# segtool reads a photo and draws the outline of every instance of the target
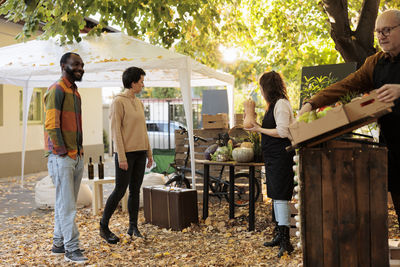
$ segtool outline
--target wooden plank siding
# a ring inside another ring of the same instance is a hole
[[[358,266],[389,266],[387,207],[387,149],[357,144],[336,145],[334,140],[317,148],[301,148],[299,152],[300,158],[300,181],[301,189],[300,194],[301,234],[303,254],[303,263],[305,267],[324,266],[334,267],[339,266],[345,267]]]

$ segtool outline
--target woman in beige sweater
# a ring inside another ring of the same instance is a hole
[[[153,161],[147,133],[143,104],[135,95],[140,93],[144,86],[143,82],[145,74],[142,68],[130,67],[124,71],[122,78],[124,86],[127,90],[115,97],[111,107],[111,127],[114,144],[116,148],[115,160],[116,178],[114,189],[107,201],[100,224],[100,236],[104,238],[108,243],[115,244],[120,239],[109,230],[109,221],[119,202],[124,195],[129,184],[128,213],[129,211],[129,225],[128,234],[131,236],[142,237],[137,225],[139,205],[140,188],[142,183],[145,170],[146,156],[148,160],[147,167],[151,166]]]

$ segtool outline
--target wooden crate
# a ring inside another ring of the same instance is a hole
[[[389,240],[389,253],[390,267],[400,267],[400,247],[397,246],[395,247],[390,246],[391,240]]]
[[[327,146],[323,145],[319,148],[303,148],[299,150],[300,160],[300,177],[301,189],[300,194],[301,234],[304,266],[347,266],[389,266],[388,246],[387,199],[387,148],[379,148],[363,145],[354,145],[354,147],[336,147],[332,145]]]
[[[224,113],[219,113],[215,115],[213,115],[203,114],[202,117],[203,129],[225,129],[229,128],[228,118],[228,114]]]

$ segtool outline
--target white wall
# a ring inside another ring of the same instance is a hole
[[[0,139],[2,143],[0,147],[0,153],[5,153],[22,151],[22,125],[19,120],[19,89],[23,88],[11,85],[3,85],[3,101],[0,105],[3,111],[3,124],[0,128]],[[0,47],[16,44],[15,36],[19,33],[23,26],[1,19],[0,20]],[[43,125],[29,125],[27,132],[27,145],[26,143],[27,150],[32,150],[43,149],[43,145],[44,141],[43,136]]]
[[[3,126],[0,126],[0,140],[3,140],[0,149],[0,153],[6,153],[22,151],[22,124],[19,120],[19,87],[11,85],[3,85]],[[78,88],[82,98],[82,116],[84,145],[103,144],[102,135],[103,124],[102,117],[102,101],[101,88]],[[36,124],[32,125],[28,124],[27,131],[27,136],[26,151],[44,149],[43,124]]]
[[[82,99],[82,113],[83,135],[83,145],[87,145],[102,144],[103,142],[102,136],[103,132],[102,97],[102,92],[101,88],[79,88],[79,83],[77,83],[78,89]]]
[[[19,90],[23,88],[11,85],[3,85],[3,106],[1,105],[3,109],[3,126],[0,126],[0,140],[3,140],[0,149],[0,153],[8,153],[13,152],[22,151],[22,124],[19,119]],[[28,125],[27,133],[27,137],[26,150],[34,150],[43,149],[44,140],[43,137],[43,128],[42,124],[35,124],[33,125]]]

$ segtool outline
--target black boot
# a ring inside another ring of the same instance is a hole
[[[133,235],[140,238],[144,238],[143,237],[139,230],[138,229],[137,225],[130,224],[128,231],[128,236],[129,234],[132,238]]]
[[[272,240],[268,242],[265,242],[263,245],[267,247],[272,247],[280,245],[280,239],[281,239],[278,227],[278,223],[276,221],[275,229],[274,227],[273,234],[274,236]]]
[[[279,232],[281,237],[280,242],[280,249],[278,253],[278,258],[279,258],[283,255],[285,251],[290,255],[293,251],[294,249],[291,243],[290,242],[290,233],[289,235],[290,228],[287,226],[278,226]]]
[[[119,238],[113,233],[110,230],[108,226],[109,225],[103,225],[100,221],[100,236],[105,239],[108,243],[113,244],[115,244],[119,242]]]

